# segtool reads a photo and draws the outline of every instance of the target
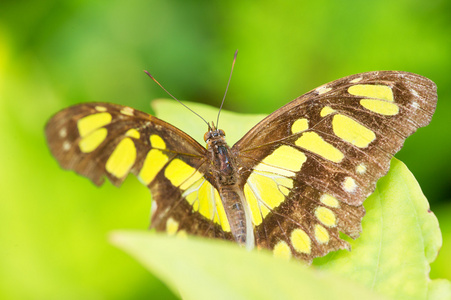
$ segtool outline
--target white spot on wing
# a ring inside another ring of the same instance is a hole
[[[346,177],[343,182],[342,185],[343,189],[347,192],[348,192],[352,193],[356,191],[357,185],[355,181],[352,177]]]
[[[134,109],[133,109],[129,107],[124,107],[120,112],[125,115],[132,116],[134,115]]]
[[[413,95],[416,97],[419,97],[419,95],[417,91],[413,89],[410,89],[410,91],[412,94]]]
[[[360,82],[363,78],[364,77],[360,77],[356,78],[350,81],[350,83],[355,83]]]
[[[65,128],[61,128],[59,132],[59,136],[62,138],[65,138],[67,135],[67,129]]]
[[[67,151],[71,148],[71,144],[67,141],[64,141],[62,147],[63,151]]]
[[[151,205],[151,216],[152,218],[157,209],[157,202],[154,200],[152,200]]]
[[[319,95],[329,92],[329,91],[333,89],[331,88],[326,86],[322,86],[318,88],[317,87],[316,91],[318,94]]]
[[[365,164],[362,163],[360,164],[356,167],[356,172],[359,174],[363,174],[365,173],[367,168]]]
[[[102,106],[95,106],[95,109],[98,111],[102,112],[107,111],[107,108]]]

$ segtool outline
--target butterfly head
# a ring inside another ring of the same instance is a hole
[[[213,122],[210,124],[209,125],[208,131],[205,133],[204,137],[204,141],[208,143],[209,142],[213,140],[224,139],[225,135],[225,132],[221,129],[217,129]]]

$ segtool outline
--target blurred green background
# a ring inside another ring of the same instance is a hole
[[[0,7],[0,200],[0,299],[158,299],[175,297],[163,284],[132,259],[108,243],[108,233],[115,229],[145,229],[148,225],[150,197],[145,187],[131,176],[119,190],[108,183],[98,189],[86,179],[60,169],[46,147],[43,130],[46,122],[57,111],[71,104],[88,101],[103,101],[123,104],[149,112],[151,99],[168,96],[141,71],[146,68],[175,96],[183,99],[218,105],[223,95],[234,51],[239,48],[239,55],[225,107],[231,110],[249,113],[270,113],[294,98],[322,84],[354,73],[376,70],[404,70],[424,75],[437,83],[439,95],[437,111],[429,127],[421,129],[409,139],[397,155],[414,173],[440,222],[444,241],[438,260],[432,264],[431,277],[451,279],[451,206],[450,202],[451,182],[450,132],[451,102],[451,4],[450,0],[412,1],[261,1],[68,1],[42,0],[38,1],[1,1]]]

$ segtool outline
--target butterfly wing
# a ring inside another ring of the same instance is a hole
[[[106,177],[117,186],[123,182],[129,173],[133,173],[151,190],[153,202],[152,207],[152,226],[158,230],[165,230],[170,233],[183,232],[207,236],[229,238],[228,225],[217,191],[209,182],[209,163],[206,154],[206,149],[189,136],[173,126],[157,118],[125,106],[106,103],[87,103],[70,107],[59,112],[46,124],[46,135],[51,152],[63,168],[72,170],[88,178],[97,185],[101,185]]]
[[[243,189],[252,212],[258,246],[272,249],[278,254],[298,257],[310,261],[315,257],[324,255],[331,251],[350,247],[339,236],[340,230],[355,239],[361,230],[361,219],[365,213],[362,203],[374,191],[377,180],[388,171],[390,159],[402,146],[404,140],[418,128],[427,125],[430,121],[435,109],[437,97],[435,84],[428,79],[412,73],[392,71],[380,71],[354,75],[331,82],[311,91],[289,103],[260,122],[232,147],[232,151],[240,158]]]

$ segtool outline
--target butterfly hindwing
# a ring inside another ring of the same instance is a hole
[[[339,230],[356,239],[361,229],[360,221],[364,214],[362,203],[374,190],[377,180],[388,171],[390,159],[401,147],[405,139],[418,128],[428,124],[434,111],[437,98],[435,83],[425,78],[411,73],[391,71],[381,71],[352,75],[324,85],[301,96],[270,115],[248,132],[232,149],[240,157],[244,190],[251,207],[258,246],[272,249],[282,255],[292,255],[307,260],[324,255],[333,250],[348,247],[347,243],[339,238]]]

